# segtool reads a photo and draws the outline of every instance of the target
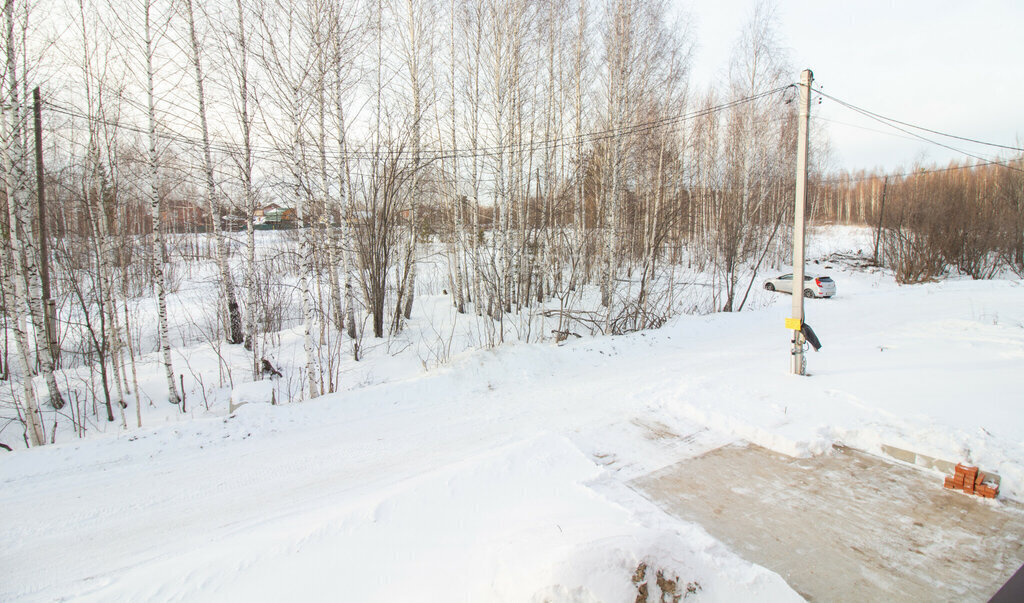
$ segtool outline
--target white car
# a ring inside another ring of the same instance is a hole
[[[813,298],[817,297],[830,298],[836,294],[836,286],[834,281],[828,276],[804,275],[804,281],[803,296],[807,298]],[[764,288],[769,291],[777,291],[791,293],[793,292],[793,273],[781,275],[764,281]]]

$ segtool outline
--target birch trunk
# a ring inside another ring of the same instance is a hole
[[[152,223],[152,248],[151,257],[155,290],[158,308],[158,340],[168,387],[168,402],[177,405],[181,402],[174,379],[174,372],[170,349],[169,327],[167,313],[164,247],[162,228],[162,207],[159,189],[159,161],[157,147],[153,54],[154,48],[151,21],[152,2],[146,1],[144,5],[145,15],[145,57],[147,77],[147,104],[148,132],[149,206]]]
[[[316,279],[313,240],[315,229],[312,225],[313,220],[308,195],[303,193],[302,176],[304,172],[302,157],[302,141],[303,137],[299,115],[301,105],[299,87],[295,85],[291,108],[293,133],[292,166],[299,220],[307,223],[300,236],[300,289],[304,322],[304,350],[306,358],[306,370],[309,388],[309,398],[317,398],[320,394],[318,385],[320,381],[318,355],[313,339],[316,309],[313,302],[311,283]]]
[[[464,223],[463,206],[458,186],[458,154],[456,114],[457,97],[456,92],[456,48],[455,41],[456,1],[452,0],[450,7],[449,51],[450,57],[450,81],[451,103],[450,109],[451,129],[452,178],[451,195],[453,201],[454,223],[453,258],[455,265],[454,301],[457,312],[461,314],[465,312],[465,262],[463,261],[465,245],[464,240]]]
[[[252,124],[248,108],[249,96],[248,45],[242,0],[236,0],[237,20],[237,43],[239,54],[238,70],[239,98],[239,114],[242,131],[242,148],[243,154],[241,167],[244,202],[247,214],[246,225],[246,266],[244,278],[244,285],[246,292],[246,310],[245,347],[251,351],[253,378],[258,378],[260,371],[260,354],[256,331],[256,276],[255,239],[253,217],[257,208],[252,179],[253,165],[253,157],[251,145],[251,128]]]
[[[46,334],[46,317],[42,295],[42,283],[39,267],[39,252],[34,240],[31,218],[32,214],[26,168],[28,159],[19,96],[19,81],[17,77],[17,59],[19,52],[14,34],[14,0],[8,0],[4,6],[5,16],[6,67],[10,93],[11,123],[3,144],[7,145],[8,158],[10,165],[7,174],[13,181],[13,196],[8,196],[8,205],[14,204],[17,208],[17,217],[22,238],[21,253],[13,255],[15,262],[25,262],[20,268],[25,287],[27,309],[37,341],[36,353],[47,388],[51,406],[56,409],[63,409],[64,401],[54,376],[54,361]],[[13,221],[10,226],[13,232],[15,226]]]
[[[492,223],[492,295],[494,302],[490,310],[493,318],[501,319],[506,312],[512,312],[509,305],[510,283],[509,267],[510,257],[508,248],[510,193],[509,179],[506,175],[506,148],[508,144],[506,137],[506,112],[508,100],[508,77],[505,71],[506,66],[504,50],[507,43],[507,32],[503,29],[506,25],[499,20],[495,21],[495,47],[492,60],[494,95],[494,129],[497,151],[497,162],[495,178],[497,183],[494,189],[495,199]],[[499,321],[499,342],[503,342],[504,322]]]
[[[471,158],[471,183],[473,198],[473,231],[470,236],[473,271],[472,288],[472,299],[477,316],[482,316],[485,309],[481,292],[482,277],[479,241],[481,233],[480,226],[480,200],[479,159],[477,151],[480,138],[480,108],[481,102],[480,83],[483,34],[482,12],[479,2],[476,6],[477,12],[476,27],[472,37],[472,70],[470,75],[472,93],[470,113],[470,143],[473,150]]]
[[[420,69],[421,33],[419,29],[422,25],[422,20],[415,10],[417,3],[413,0],[407,0],[408,18],[409,50],[408,65],[413,106],[412,140],[413,170],[411,182],[409,233],[405,255],[405,269],[399,294],[395,320],[395,331],[400,330],[401,318],[410,319],[415,293],[417,232],[418,228],[418,191],[421,148],[421,122],[422,118],[421,103]],[[404,309],[401,307],[404,299]]]
[[[117,404],[123,427],[128,427],[124,410],[125,406],[120,367],[120,331],[117,319],[117,307],[114,297],[114,289],[111,275],[115,262],[110,219],[106,200],[107,188],[99,176],[100,166],[99,149],[91,142],[91,190],[95,199],[95,216],[97,225],[96,250],[98,273],[100,284],[99,309],[101,321],[101,336],[103,340],[103,348],[101,353],[109,353],[116,395],[114,400],[107,399],[108,420],[113,421],[112,404]],[[104,371],[105,390],[107,379],[105,368],[101,362],[101,367]]]
[[[219,268],[221,293],[227,310],[226,323],[227,331],[227,342],[231,344],[243,343],[242,321],[228,262],[227,250],[221,229],[220,216],[216,198],[216,187],[214,178],[204,91],[204,81],[200,49],[197,38],[192,0],[185,0],[186,14],[189,30],[191,58],[195,73],[198,108],[202,138],[206,192],[206,199],[214,234],[216,260]]]
[[[344,323],[347,327],[347,334],[353,341],[353,358],[358,361],[358,347],[355,320],[355,304],[352,271],[352,245],[351,222],[354,216],[352,209],[351,182],[345,120],[344,101],[342,97],[342,61],[339,35],[335,35],[335,107],[338,121],[339,169],[339,182],[342,258],[344,278]]]
[[[302,298],[302,308],[304,319],[304,350],[306,357],[306,369],[309,387],[309,395],[311,399],[319,396],[318,386],[319,380],[316,359],[316,350],[313,340],[315,309],[313,305],[312,293],[310,285],[311,276],[314,270],[313,265],[313,258],[311,237],[312,233],[308,230],[301,236],[300,252],[302,267],[302,273],[300,277],[300,290]]]
[[[14,279],[4,279],[5,295],[14,300],[16,310],[10,313],[17,351],[16,356],[21,374],[25,399],[24,404],[25,416],[30,446],[45,445],[45,436],[42,426],[42,419],[36,398],[30,350],[26,331],[24,314],[28,309],[27,291],[24,267],[20,259],[22,254],[21,243],[21,234],[18,227],[20,209],[16,202],[15,181],[11,156],[11,130],[9,126],[7,112],[0,103],[0,141],[8,210],[10,242],[10,259]]]
[[[131,326],[127,300],[128,296],[126,291],[122,290],[123,300],[122,299],[125,322],[125,337],[128,350],[132,376],[132,380],[135,403],[136,416],[138,429],[142,427],[141,398],[141,391],[138,384],[136,361],[134,351],[132,344]],[[126,276],[123,282],[127,281]]]
[[[335,100],[338,124],[339,165],[339,195],[341,227],[341,245],[344,280],[344,321],[346,325],[347,334],[352,341],[353,359],[359,361],[359,344],[357,338],[355,315],[355,292],[353,280],[354,261],[352,257],[354,246],[352,230],[354,186],[351,176],[346,133],[346,115],[343,95],[344,87],[343,69],[344,59],[341,44],[341,21],[342,15],[339,10],[336,14],[335,53]]]
[[[327,69],[326,60],[322,55],[318,60],[318,80],[317,85],[318,147],[320,166],[320,186],[324,208],[322,219],[324,231],[324,242],[328,256],[328,264],[327,268],[330,294],[330,315],[335,328],[340,334],[344,328],[343,304],[340,285],[338,277],[335,228],[330,219],[334,212],[327,212],[330,196],[330,181],[328,173],[327,146]],[[327,40],[319,40],[317,45],[326,46]]]
[[[574,94],[575,153],[577,164],[577,185],[574,189],[573,206],[574,242],[575,252],[582,262],[582,257],[586,255],[585,245],[586,239],[586,216],[585,183],[589,166],[584,155],[583,138],[583,83],[585,64],[584,48],[587,24],[587,7],[586,0],[580,0],[576,40],[574,72],[575,96]],[[575,289],[577,285],[578,271],[573,269],[569,289]],[[587,274],[590,269],[585,267]]]

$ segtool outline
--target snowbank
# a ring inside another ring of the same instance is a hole
[[[753,312],[679,317],[659,331],[463,352],[464,340],[428,358],[421,347],[368,343],[364,362],[345,366],[340,392],[299,404],[288,380],[246,385],[245,353],[186,350],[203,391],[190,397],[190,415],[173,414],[166,404],[146,407],[146,427],[0,456],[1,599],[196,600],[307,598],[370,601],[623,601],[637,596],[633,576],[641,563],[698,590],[701,600],[794,600],[796,595],[779,576],[745,561],[708,536],[701,527],[668,517],[627,486],[631,479],[735,440],[746,440],[795,457],[825,453],[837,442],[878,453],[887,444],[955,462],[967,461],[1002,474],[1002,495],[1024,500],[1024,413],[1020,412],[1024,359],[1024,288],[1019,281],[954,280],[899,288],[888,273],[830,255],[863,247],[865,229],[833,229],[813,241],[813,271],[832,275],[838,285],[836,299],[807,301],[806,317],[823,341],[822,352],[808,354],[809,378],[788,375],[789,335],[783,325],[792,298],[757,289]],[[466,337],[456,326],[443,330],[416,320],[409,328],[422,341]],[[160,365],[141,365],[140,383],[159,391]],[[444,297],[419,296],[420,313],[444,314]],[[222,357],[233,369],[234,389],[216,379]],[[281,349],[299,352],[298,334],[285,332]],[[262,401],[228,411],[229,401]],[[443,358],[444,368],[425,371]],[[297,362],[283,353],[279,364]]]

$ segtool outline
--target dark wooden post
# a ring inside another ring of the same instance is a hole
[[[42,140],[41,97],[40,88],[36,87],[33,91],[33,111],[34,115],[36,174],[38,213],[39,248],[40,258],[40,271],[46,340],[51,352],[55,367],[59,366],[60,358],[57,336],[56,313],[55,302],[52,298],[50,286],[50,266],[48,244],[47,224],[45,208],[45,187]]]

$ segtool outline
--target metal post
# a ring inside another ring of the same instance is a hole
[[[804,376],[806,365],[803,351],[804,339],[801,330],[804,318],[804,267],[806,184],[807,178],[808,130],[810,107],[810,89],[813,78],[811,70],[807,69],[802,72],[799,86],[800,96],[798,128],[798,149],[796,175],[793,248],[792,322],[793,332],[791,356],[791,373]]]

